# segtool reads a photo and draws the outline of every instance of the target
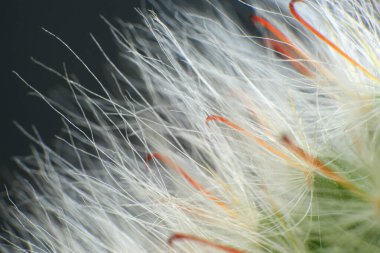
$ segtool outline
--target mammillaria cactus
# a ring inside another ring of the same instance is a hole
[[[257,0],[241,2],[242,6],[252,11],[251,24],[258,32],[253,34],[240,24],[236,14],[224,6],[222,1],[204,1],[206,8],[195,10],[163,2],[157,13],[143,13],[145,25],[110,27],[124,60],[123,65],[111,61],[96,41],[112,69],[113,83],[104,84],[82,63],[102,89],[103,93],[95,93],[66,74],[48,69],[67,81],[77,108],[71,110],[42,96],[50,106],[60,114],[65,124],[65,133],[57,141],[56,149],[50,148],[35,134],[26,133],[38,147],[31,157],[17,160],[27,174],[19,179],[23,187],[10,189],[12,206],[2,208],[9,221],[3,229],[1,249],[6,252],[248,252],[306,252],[380,252],[380,78],[378,73],[380,54],[379,5],[370,1],[340,0]]]

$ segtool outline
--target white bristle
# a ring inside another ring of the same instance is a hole
[[[297,13],[351,59],[345,57],[297,20],[290,12],[288,0],[258,1],[239,1],[276,27],[292,44],[278,38],[261,24],[256,24],[260,36],[248,33],[237,21],[236,15],[217,1],[205,1],[206,10],[181,9],[181,5],[156,13],[143,13],[145,26],[123,24],[117,29],[109,23],[124,60],[121,65],[111,61],[95,39],[112,72],[113,83],[102,84],[80,58],[61,39],[56,38],[81,61],[104,92],[97,95],[63,73],[53,72],[67,81],[76,105],[76,110],[71,111],[40,94],[63,118],[65,133],[58,139],[55,149],[45,145],[36,132],[32,134],[25,132],[37,147],[30,157],[17,161],[27,174],[11,191],[12,207],[2,209],[8,220],[0,249],[6,252],[279,252],[380,252],[380,238],[379,103],[379,9],[369,1],[337,0],[294,1]],[[291,53],[280,52],[270,45],[276,42]],[[168,242],[170,237],[184,233],[188,238]],[[308,72],[300,70],[300,66],[306,66]]]

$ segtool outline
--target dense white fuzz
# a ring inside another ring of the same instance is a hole
[[[118,64],[110,60],[99,45],[112,70],[113,83],[102,84],[83,62],[84,69],[90,72],[104,92],[97,95],[63,73],[52,72],[67,80],[76,108],[71,110],[44,97],[49,105],[62,116],[65,128],[54,149],[45,145],[36,132],[27,135],[37,144],[32,156],[17,161],[26,173],[10,191],[11,207],[2,208],[8,220],[0,249],[6,252],[197,252],[217,252],[217,248],[187,239],[175,241],[171,248],[167,240],[174,234],[181,233],[235,248],[237,252],[377,252],[380,248],[380,186],[379,81],[376,77],[379,64],[379,8],[367,1],[299,1],[294,4],[297,13],[368,72],[361,70],[290,15],[288,0],[256,1],[241,1],[241,3],[275,26],[290,42],[284,41],[263,25],[253,24],[260,32],[252,35],[239,25],[237,15],[216,1],[205,2],[206,9],[201,12],[163,3],[157,13],[144,14],[145,26],[123,24],[117,29],[110,23],[110,28],[119,46],[123,62]]]

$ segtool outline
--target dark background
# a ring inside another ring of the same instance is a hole
[[[2,186],[12,175],[15,169],[12,157],[30,154],[31,141],[14,125],[16,121],[28,131],[32,132],[32,126],[35,126],[42,138],[48,143],[53,139],[54,134],[58,133],[61,126],[61,121],[57,115],[41,98],[31,95],[31,90],[11,71],[16,71],[35,88],[48,96],[59,96],[59,87],[66,85],[61,80],[31,61],[31,56],[49,66],[62,72],[64,62],[67,67],[69,73],[74,73],[81,80],[89,79],[88,74],[68,50],[63,47],[57,40],[42,30],[42,26],[61,38],[90,66],[93,71],[101,76],[104,71],[105,60],[90,37],[90,33],[94,35],[107,53],[114,59],[117,54],[116,47],[108,27],[100,17],[102,15],[112,22],[117,18],[130,22],[141,22],[141,17],[134,8],[139,7],[144,3],[140,0],[106,0],[100,1],[92,0],[67,0],[63,1],[53,0],[14,0],[2,3],[1,12],[1,28],[0,42],[1,46],[0,117],[0,182]]]

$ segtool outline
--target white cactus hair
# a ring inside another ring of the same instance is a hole
[[[8,221],[4,226],[0,250],[7,252],[279,252],[380,252],[380,114],[378,73],[380,50],[379,6],[369,1],[358,0],[328,0],[292,1],[297,13],[329,40],[321,39],[289,11],[289,0],[239,1],[245,8],[254,10],[256,16],[264,19],[256,25],[261,35],[250,33],[240,25],[235,14],[217,1],[204,1],[204,10],[198,11],[163,1],[157,13],[144,13],[145,26],[121,24],[121,29],[109,24],[124,59],[124,67],[120,67],[104,54],[112,71],[113,83],[103,84],[92,74],[103,90],[103,94],[96,94],[63,73],[53,72],[66,80],[77,109],[70,110],[41,95],[62,117],[65,127],[64,137],[59,137],[55,148],[50,148],[35,134],[27,134],[37,146],[31,157],[16,160],[26,173],[9,191],[11,206],[1,208]],[[263,20],[267,21],[286,37],[279,37]],[[86,71],[92,73],[83,62]]]

